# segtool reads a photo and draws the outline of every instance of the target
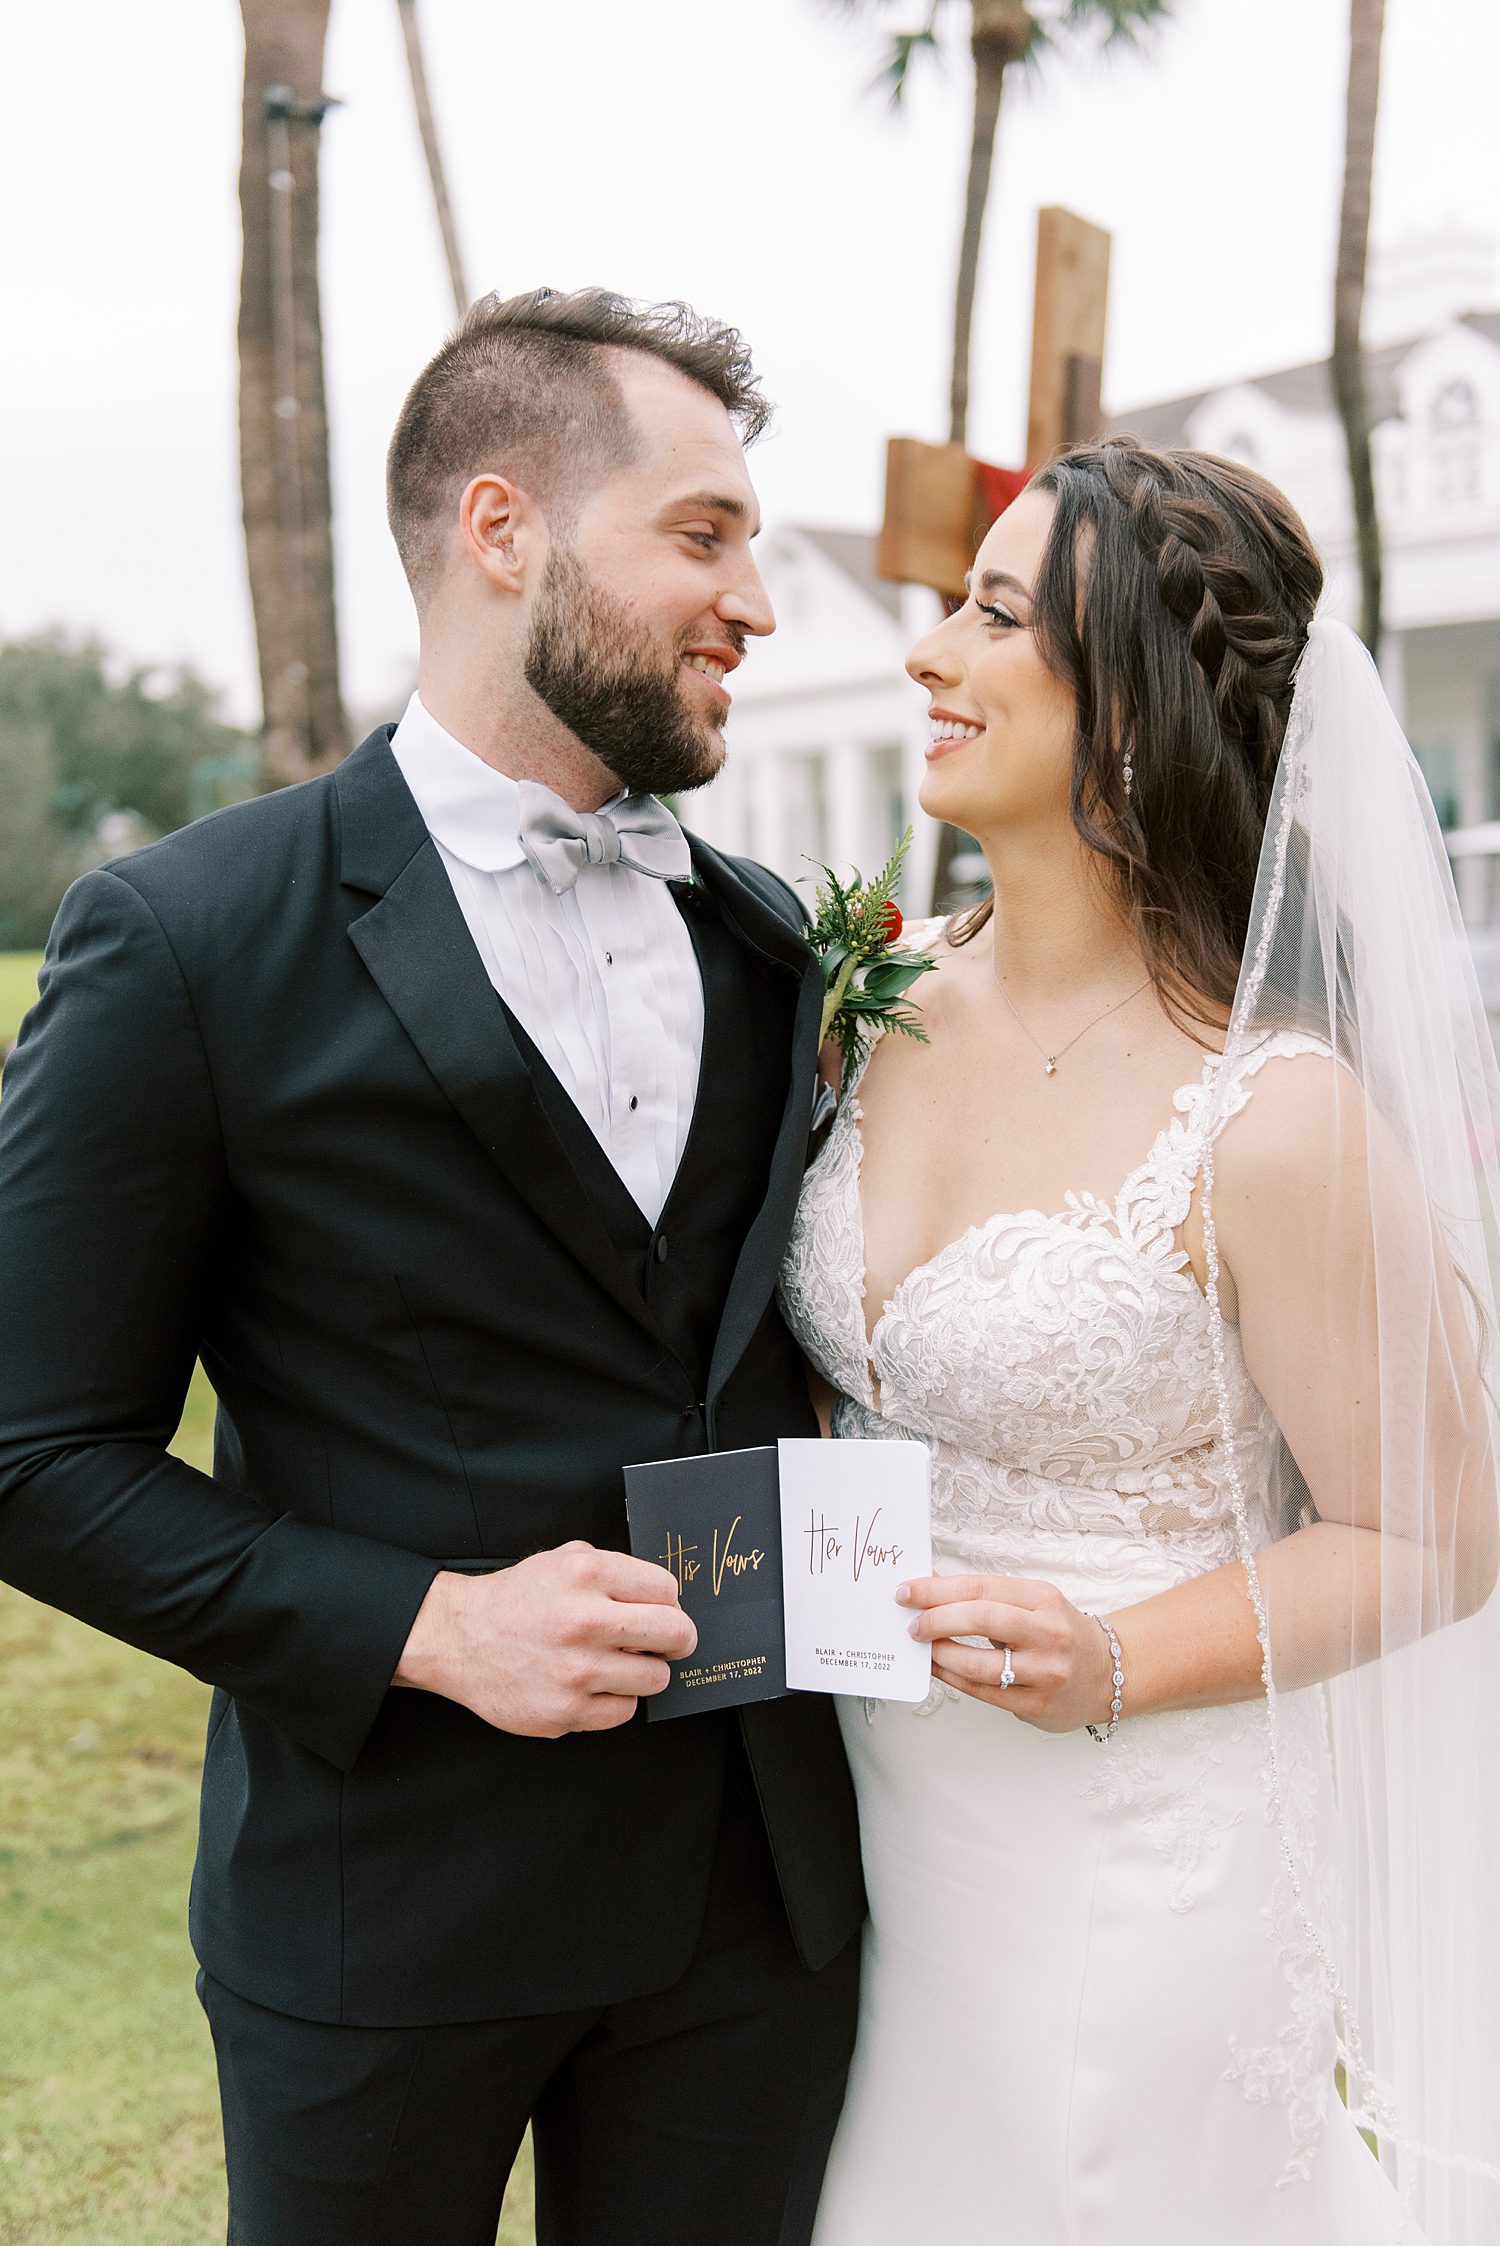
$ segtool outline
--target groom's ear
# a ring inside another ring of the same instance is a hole
[[[544,520],[534,501],[522,488],[497,475],[485,474],[472,479],[459,500],[459,527],[464,550],[498,592],[522,595],[544,564],[547,540]]]

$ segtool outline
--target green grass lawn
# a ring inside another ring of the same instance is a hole
[[[41,962],[41,954],[0,953],[0,1050],[13,1039],[22,1017],[37,998],[36,974]]]
[[[5,2246],[213,2246],[225,2236],[224,2187],[210,2039],[195,1997],[185,1913],[207,1692],[193,1679],[0,1586],[0,2241]],[[209,1465],[214,1397],[199,1369],[174,1449],[200,1467]],[[0,1046],[7,1042],[34,994],[34,960],[0,954]],[[529,2174],[518,2174],[500,2234],[501,2246],[524,2246],[531,2239]]]

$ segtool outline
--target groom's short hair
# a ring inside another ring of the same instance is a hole
[[[565,510],[582,493],[638,455],[639,437],[609,355],[620,348],[648,354],[675,368],[722,402],[747,446],[762,432],[771,413],[739,331],[703,317],[683,303],[641,304],[597,287],[564,294],[543,287],[504,300],[493,294],[480,298],[413,384],[397,422],[387,457],[388,520],[404,569],[415,591],[435,573],[457,497],[473,477],[488,470],[505,473],[547,503]]]

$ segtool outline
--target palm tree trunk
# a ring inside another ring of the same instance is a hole
[[[972,330],[983,229],[992,176],[994,153],[1006,68],[1026,54],[1034,31],[1030,11],[1023,0],[971,0],[971,46],[975,69],[973,120],[961,242],[955,288],[949,443],[966,447],[970,392]],[[939,833],[932,892],[933,911],[943,910],[952,887],[952,864],[968,838],[946,824]]]
[[[262,767],[264,784],[272,788],[332,767],[350,746],[339,680],[327,422],[317,262],[319,137],[327,102],[320,91],[330,0],[240,0],[246,46],[240,191],[244,246],[239,324],[241,474],[247,558],[263,703]]]
[[[969,405],[972,326],[983,224],[991,177],[995,139],[1003,89],[1005,63],[976,46],[974,111],[963,226],[955,290],[952,364],[951,368],[949,443],[966,446]]]
[[[1369,234],[1372,180],[1385,0],[1351,0],[1345,161],[1335,282],[1332,380],[1346,442],[1361,585],[1361,635],[1372,655],[1378,657],[1382,626],[1382,559],[1360,338]]]
[[[993,158],[1006,67],[1026,53],[1032,36],[1032,18],[1024,0],[971,0],[971,46],[975,69],[974,109],[964,215],[954,302],[953,352],[950,385],[950,444],[967,444],[972,329],[983,227],[992,174]]]
[[[952,293],[952,374],[948,383],[948,443],[968,446],[968,377],[975,320],[975,295],[979,289],[979,252],[995,163],[995,137],[999,123],[999,98],[1006,87],[1006,72],[1031,46],[1031,11],[1022,0],[970,0],[970,46],[975,57],[975,126],[968,145],[968,181],[963,192],[963,237],[959,246],[959,274]],[[952,864],[968,839],[955,827],[942,827],[932,877],[932,910],[940,913],[952,887]]]
[[[443,248],[458,317],[462,319],[470,302],[428,86],[416,0],[397,0],[404,38],[416,113],[434,199]]]

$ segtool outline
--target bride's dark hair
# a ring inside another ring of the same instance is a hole
[[[1033,595],[1033,631],[1042,658],[1076,696],[1077,716],[1071,796],[1072,820],[1130,917],[1158,993],[1183,1026],[1226,1017],[1237,983],[1266,816],[1291,703],[1294,673],[1323,583],[1322,567],[1302,521],[1282,493],[1252,470],[1205,452],[1157,449],[1121,435],[1067,450],[1036,473],[1028,487],[1054,497],[1056,512]],[[956,926],[951,940],[964,942],[989,920],[988,899]],[[1127,751],[1133,772],[1129,798],[1123,781]]]

